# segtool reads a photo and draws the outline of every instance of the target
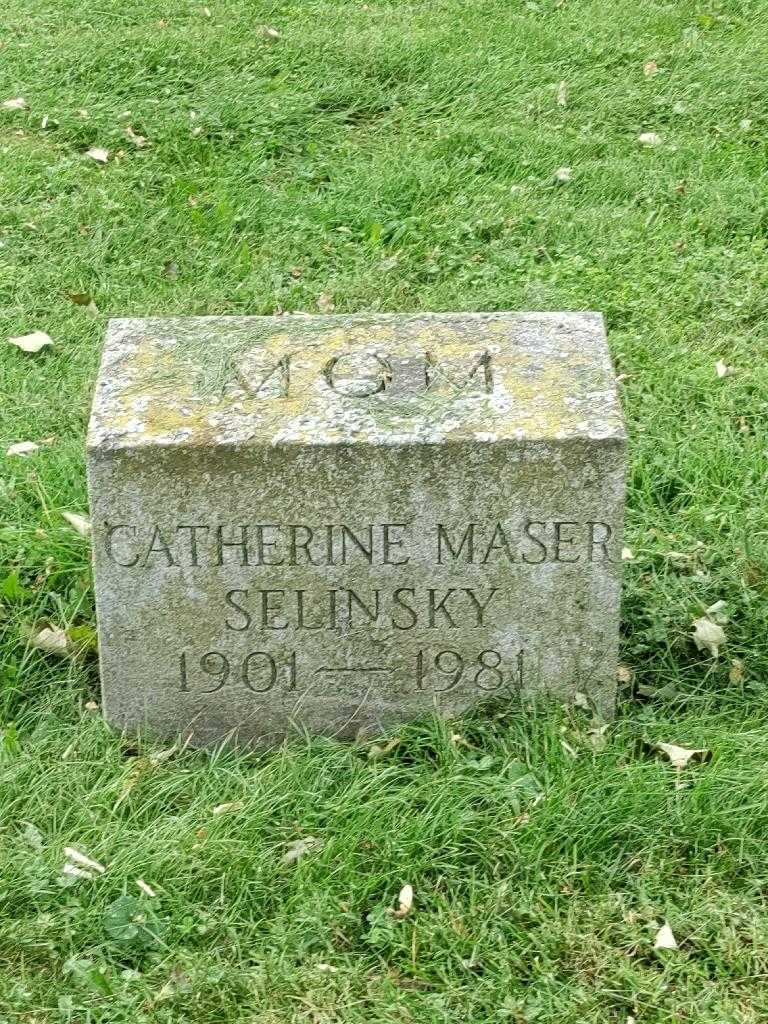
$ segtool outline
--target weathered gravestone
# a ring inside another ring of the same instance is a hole
[[[109,328],[89,430],[89,466],[104,712],[116,726],[191,733],[193,743],[210,743],[235,734],[242,742],[273,743],[295,730],[346,737],[385,729],[433,708],[452,712],[491,698],[509,702],[545,690],[566,697],[582,690],[606,712],[614,702],[625,450],[623,426],[601,318],[595,314],[498,314],[115,320]]]

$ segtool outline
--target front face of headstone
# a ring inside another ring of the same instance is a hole
[[[545,690],[565,698],[580,690],[609,712],[614,698],[624,475],[624,434],[600,317],[594,314],[465,314],[440,316],[194,319],[114,322],[110,325],[89,433],[89,466],[104,712],[118,726],[188,734],[201,745],[233,736],[242,742],[273,744],[298,730],[341,738],[378,732],[431,710],[457,711],[489,699],[511,703]]]

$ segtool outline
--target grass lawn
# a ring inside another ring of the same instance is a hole
[[[147,1022],[511,1022],[574,1024],[752,1024],[768,1017],[768,501],[768,207],[767,5],[756,0],[472,0],[270,3],[253,0],[6,0],[0,15],[0,101],[23,98],[0,111],[0,1022],[143,1024]],[[605,730],[581,710],[552,707],[495,718],[416,723],[385,756],[367,747],[297,741],[266,757],[196,753],[116,736],[99,718],[88,545],[61,513],[87,514],[83,449],[90,394],[107,316],[325,311],[596,309],[605,313],[628,420],[631,452],[623,647],[625,693],[618,720]],[[693,622],[720,600],[725,638],[717,658],[692,643]],[[67,629],[81,653],[61,659],[28,643],[44,624]],[[712,759],[678,771],[651,745],[661,740],[710,750]],[[5,342],[40,329],[55,343],[33,356]],[[71,847],[107,868],[62,872]],[[667,921],[679,948],[655,951],[654,936]],[[393,916],[404,883],[415,891],[411,913]],[[3,454],[22,440],[41,444],[29,458]],[[85,155],[93,146],[109,151],[106,164]]]

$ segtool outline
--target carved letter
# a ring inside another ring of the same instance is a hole
[[[454,561],[458,560],[465,546],[467,547],[467,556],[466,560],[471,564],[474,559],[474,529],[476,524],[470,523],[466,530],[457,548],[454,548],[445,527],[439,523],[437,526],[437,532],[438,564],[443,564],[442,549],[443,542]]]
[[[487,563],[493,551],[503,551],[510,562],[514,561],[514,556],[510,550],[508,545],[508,541],[502,524],[497,523],[484,557],[482,560],[482,565]]]
[[[172,552],[161,531],[159,526],[155,526],[151,539],[150,545],[147,551],[142,565],[147,566],[151,554],[162,554],[166,561],[167,566],[173,566],[177,564],[174,559]]]
[[[198,566],[197,530],[208,532],[209,527],[205,525],[177,525],[177,531],[190,530],[190,564],[193,566]]]
[[[572,545],[575,540],[573,536],[567,537],[562,537],[562,527],[575,527],[579,526],[579,522],[569,521],[554,522],[555,545],[554,552],[554,560],[558,562],[569,563],[574,563],[580,561],[580,555],[571,558],[561,557],[561,548],[567,545]]]
[[[391,378],[391,369],[384,359],[372,353],[362,353],[352,352],[333,357],[324,365],[323,374],[330,388],[338,394],[353,397],[368,397],[384,390]],[[356,373],[356,379],[343,376],[344,365],[342,361],[351,362],[351,370]]]
[[[236,589],[228,591],[224,598],[227,605],[235,610],[244,619],[243,624],[239,625],[232,624],[228,618],[225,621],[226,627],[234,631],[243,631],[248,629],[251,624],[251,614],[234,599],[234,595],[242,595],[242,599],[247,600],[249,591]]]
[[[484,621],[483,616],[485,611],[491,602],[496,593],[498,593],[498,588],[492,588],[485,602],[481,604],[474,592],[471,588],[464,588],[473,605],[477,620],[477,626],[484,626]]]
[[[535,544],[541,553],[541,557],[537,558],[530,557],[525,551],[522,556],[524,562],[528,564],[539,564],[547,560],[547,548],[544,542],[534,535],[531,531],[533,527],[545,527],[545,523],[538,521],[527,521],[524,527],[524,536]]]
[[[436,596],[438,592],[433,589],[428,589],[429,601],[429,627],[436,627],[435,615],[439,612],[444,615],[450,627],[455,628],[456,624],[445,606],[446,601],[457,591],[451,587],[445,594],[441,601],[436,603]]]
[[[138,552],[133,559],[126,562],[118,560],[115,555],[112,544],[112,537],[115,532],[122,529],[126,529],[130,531],[132,536],[135,537],[136,531],[136,527],[128,524],[117,524],[111,525],[107,522],[105,522],[106,533],[105,538],[105,548],[107,556],[111,561],[120,566],[125,567],[131,567],[136,565],[139,559]]]
[[[267,353],[259,349],[254,349],[245,356],[240,365],[238,372],[238,377],[241,384],[254,395],[262,394],[267,397],[288,397],[290,389],[290,355],[286,355],[272,366],[267,365]]]
[[[406,611],[410,617],[411,621],[406,625],[402,625],[392,616],[392,624],[396,629],[403,630],[407,630],[412,628],[417,624],[418,618],[416,611],[402,599],[401,595],[408,594],[415,598],[416,592],[414,588],[397,588],[393,594],[393,600],[394,604]]]
[[[390,552],[392,548],[400,548],[405,542],[401,539],[396,539],[390,536],[390,531],[396,529],[407,529],[409,524],[401,523],[385,523],[382,527],[383,555],[383,564],[402,565],[409,563],[409,556],[399,559],[390,559]]]
[[[493,377],[491,365],[491,353],[487,350],[474,355],[474,361],[467,366],[460,366],[457,359],[449,358],[438,362],[438,357],[426,352],[427,390],[446,389],[453,392],[463,392],[474,378],[482,391],[489,393],[493,392]]]
[[[610,561],[611,557],[608,547],[608,543],[614,534],[610,525],[599,521],[585,523],[588,529],[588,559],[591,563],[594,559],[594,549],[598,547],[602,548],[603,554],[603,560]],[[596,529],[601,528],[604,532],[603,537],[599,539],[596,535]]]

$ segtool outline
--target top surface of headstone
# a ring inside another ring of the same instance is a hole
[[[595,313],[462,313],[265,317],[214,317],[111,320],[94,399],[88,442],[90,449],[300,444],[323,445],[358,443],[393,444],[516,440],[520,441],[624,438],[623,424],[601,316]]]

